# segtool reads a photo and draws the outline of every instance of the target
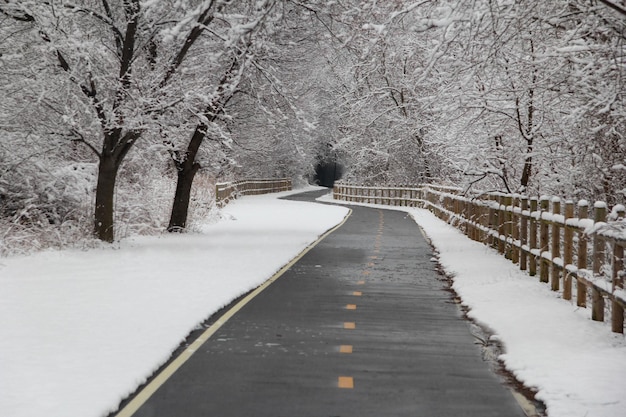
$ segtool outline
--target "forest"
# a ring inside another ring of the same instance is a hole
[[[434,184],[459,186],[466,190],[495,191],[623,203],[626,192],[626,0],[550,0],[538,2],[507,0],[0,0],[0,255],[65,246],[91,247],[133,235],[191,230],[214,210],[212,193],[216,182],[245,178],[290,177],[296,185],[311,182],[319,164],[339,162],[348,181],[361,184]]]

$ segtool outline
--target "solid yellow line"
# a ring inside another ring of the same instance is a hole
[[[356,324],[353,322],[345,322],[344,325],[344,329],[354,329],[356,328]]]
[[[339,224],[326,232],[315,241],[308,246],[299,254],[270,278],[254,290],[223,315],[211,326],[204,332],[184,351],[178,356],[131,400],[125,407],[116,414],[116,417],[131,417],[157,390],[162,385],[218,330],[250,301],[279,278],[307,253],[329,235],[341,227],[352,213],[351,209]]]
[[[354,388],[354,384],[353,377],[341,376],[338,379],[338,387],[341,388],[352,389]]]
[[[346,309],[351,310],[356,310],[357,306],[354,304],[348,304],[346,307]]]

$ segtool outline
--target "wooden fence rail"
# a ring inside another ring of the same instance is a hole
[[[233,199],[241,195],[254,195],[271,193],[284,191],[288,191],[292,189],[292,184],[291,179],[283,178],[278,179],[250,179],[225,183],[217,183],[215,197],[217,206],[223,206]]]
[[[433,212],[436,216],[460,229],[473,240],[482,242],[491,246],[532,276],[538,275],[541,282],[548,283],[553,291],[560,291],[564,299],[570,300],[575,299],[578,306],[585,307],[591,302],[591,315],[593,320],[604,321],[605,313],[610,312],[612,332],[624,333],[624,309],[626,305],[626,292],[624,288],[624,249],[626,245],[626,226],[624,205],[615,206],[609,216],[606,203],[596,202],[591,213],[588,202],[563,201],[556,197],[531,198],[515,194],[488,193],[471,197],[462,194],[462,189],[429,185],[415,187],[403,186],[384,186],[370,187],[337,183],[334,188],[334,198],[345,201],[426,208]]]

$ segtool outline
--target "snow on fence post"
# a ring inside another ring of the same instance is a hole
[[[537,226],[538,220],[535,216],[538,212],[538,199],[534,196],[530,201],[530,231],[529,250],[530,254],[529,265],[529,276],[536,276],[537,272],[537,259],[536,255],[534,251],[538,249],[537,244]]]
[[[506,259],[512,260],[512,244],[511,240],[512,234],[512,223],[513,219],[512,214],[512,197],[509,195],[505,195],[503,199],[504,207],[504,241],[505,247],[504,254]]]
[[[522,195],[521,200],[520,233],[520,257],[519,262],[520,270],[527,271],[528,258],[528,254],[526,248],[525,248],[528,244],[528,197]]]
[[[471,201],[475,210],[476,222],[476,240],[484,243],[484,239],[483,228],[486,224],[485,208],[480,200]]]
[[[496,230],[497,220],[497,214],[495,208],[495,203],[497,196],[492,194],[488,196],[490,203],[489,202],[488,225],[488,229],[491,231]],[[493,233],[489,233],[488,238],[488,244],[493,248],[497,248],[496,242],[497,242]]]
[[[557,197],[552,198],[552,215],[553,213],[551,236],[551,254],[552,264],[550,276],[551,284],[551,289],[558,292],[560,285],[561,268],[565,265],[560,265],[556,258],[561,259],[560,247],[561,239],[560,226],[556,216],[561,215],[561,200]]]
[[[620,242],[616,240],[613,245],[612,285],[612,292],[614,293],[619,290],[623,290],[624,286],[624,242]],[[618,333],[624,333],[624,306],[614,299],[612,301],[612,331]],[[626,216],[626,208],[622,205],[621,205],[614,208],[617,216],[617,220],[623,220]]]
[[[563,235],[564,244],[563,253],[563,284],[564,282],[563,291],[563,298],[570,301],[572,297],[572,280],[571,273],[569,273],[567,267],[573,263],[573,255],[574,231],[572,227],[567,225],[567,221],[574,217],[574,212],[575,208],[573,200],[568,200],[565,204],[564,216],[565,224]]]
[[[518,194],[514,194],[512,200],[512,241],[513,243],[511,247],[512,251],[512,258],[513,263],[518,264],[520,259],[520,247],[519,243],[520,233],[520,217],[518,213],[519,208],[520,204],[520,197]]]
[[[478,224],[478,212],[477,207],[474,201],[468,200],[465,203],[465,214],[468,220],[468,229],[470,233],[469,236],[472,240],[476,241],[479,240],[477,222]]]
[[[504,254],[505,252],[505,217],[505,198],[503,194],[499,194],[497,198],[498,203],[497,216],[497,231],[498,237],[497,246],[499,253]]]
[[[594,278],[600,274],[604,262],[605,252],[605,243],[603,237],[598,233],[594,233],[593,244],[593,272]],[[604,321],[604,299],[602,293],[594,286],[592,286],[592,320],[597,321]],[[606,221],[607,207],[605,202],[596,202],[594,205],[594,224]]]
[[[624,262],[624,248],[623,243],[615,241],[613,245],[612,286],[612,292],[615,293],[615,291],[624,288],[623,276]],[[624,333],[623,323],[624,325],[624,308],[617,300],[613,299],[611,307],[612,321],[612,331],[618,333]]]
[[[499,245],[499,251],[506,259],[510,259],[508,249],[508,237],[509,235],[508,228],[510,224],[508,209],[508,199],[506,194],[501,194],[499,198],[500,215],[501,219],[499,219],[499,230],[498,232],[500,236]]]
[[[549,197],[543,195],[540,199],[540,249],[540,281],[545,283],[549,282],[549,276],[550,262],[547,258],[549,245],[549,225],[547,219],[545,219],[545,213],[549,211]]]
[[[577,262],[577,266],[578,270],[587,269],[587,237],[583,232],[579,232],[578,235]],[[582,307],[586,307],[587,295],[587,287],[585,282],[577,276],[577,306]],[[588,219],[588,205],[587,201],[581,200],[578,204],[578,219]]]

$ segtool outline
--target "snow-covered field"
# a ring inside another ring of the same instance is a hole
[[[162,363],[196,325],[237,297],[264,282],[325,231],[339,223],[347,213],[347,208],[278,200],[278,195],[246,197],[229,204],[223,211],[222,221],[205,226],[200,233],[126,239],[117,248],[83,251],[51,251],[25,257],[0,258],[0,417],[98,417],[116,409],[120,400],[133,391]]]
[[[115,248],[84,251],[51,251],[25,257],[0,258],[0,416],[23,417],[98,417],[116,408],[120,399],[132,391],[159,366],[198,323],[240,295],[262,283],[322,233],[341,221],[347,212],[345,208],[277,200],[278,195],[246,197],[225,207],[221,221],[206,225],[200,233],[126,239]],[[439,251],[439,260],[449,273],[455,274],[454,287],[470,310],[469,316],[492,329],[505,346],[504,363],[522,381],[538,390],[538,397],[547,403],[549,417],[624,417],[626,408],[626,343],[624,336],[612,334],[607,325],[592,322],[587,311],[579,310],[488,248],[472,241],[425,210],[407,209],[425,231]]]
[[[539,283],[538,278],[529,275],[488,247],[473,241],[426,210],[372,205],[368,206],[407,211],[423,229],[439,253],[439,260],[446,272],[454,276],[454,288],[469,309],[469,317],[488,327],[503,344],[505,352],[501,357],[506,367],[524,384],[537,390],[537,398],[546,403],[548,417],[626,417],[626,340],[624,336],[612,333],[608,324],[591,321],[590,312],[562,299],[545,284]],[[331,197],[322,197],[321,201],[330,201]]]

